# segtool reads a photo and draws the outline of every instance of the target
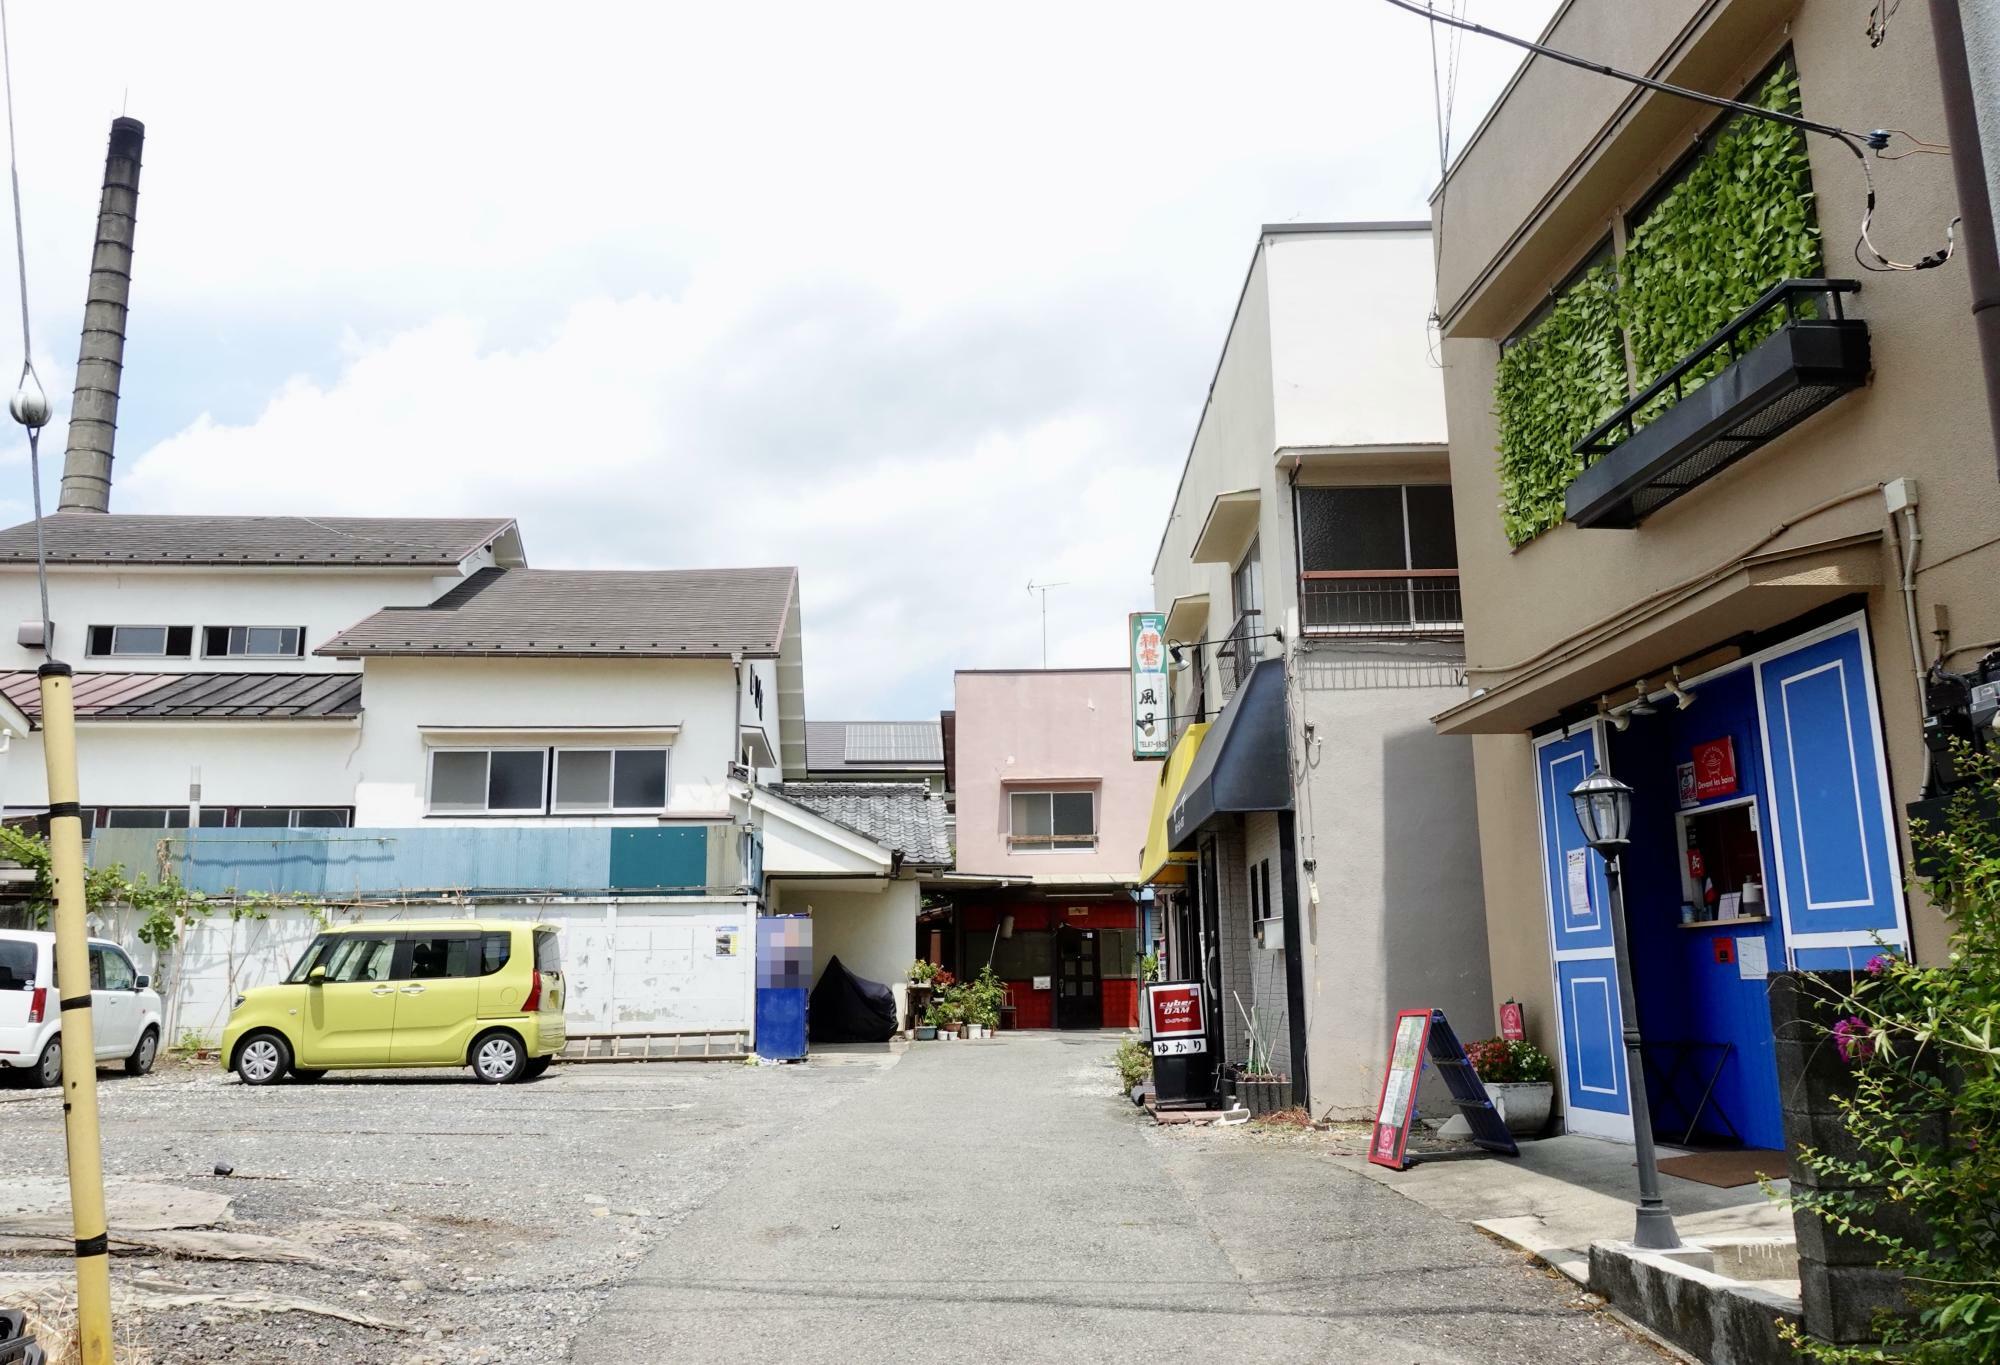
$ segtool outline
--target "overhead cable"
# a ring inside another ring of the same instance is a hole
[[[1953,257],[1958,218],[1954,216],[1946,230],[1944,247],[1911,263],[1889,258],[1876,247],[1870,234],[1877,198],[1865,148],[1882,154],[1899,134],[1914,145],[1897,157],[1918,153],[1947,154],[1950,148],[1887,128],[1861,132],[1662,81],[1437,11],[1432,5],[1409,0],[1385,0],[1389,4],[1437,24],[1442,24],[1510,44],[1551,60],[1654,91],[1835,139],[1848,148],[1861,163],[1866,191],[1864,211],[1855,250],[1856,261],[1865,269],[1877,272],[1922,270],[1938,267]]]

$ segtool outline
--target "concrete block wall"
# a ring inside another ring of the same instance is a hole
[[[1230,817],[1229,826],[1217,832],[1214,842],[1217,864],[1217,882],[1221,959],[1221,998],[1214,1003],[1223,1018],[1224,1062],[1241,1064],[1248,1058],[1248,1032],[1233,998],[1240,993],[1247,1004],[1254,992],[1252,965],[1254,950],[1249,914],[1244,836],[1239,818]]]
[[[1292,949],[1290,943],[1276,949],[1253,939],[1249,956],[1250,990],[1243,1003],[1255,1009],[1259,1032],[1270,1045],[1272,1070],[1287,1076],[1291,1074],[1290,1029],[1287,988],[1287,955]],[[1268,860],[1271,901],[1265,912],[1276,926],[1282,926],[1283,869],[1278,814],[1262,812],[1245,816],[1245,899],[1249,893],[1249,876]],[[1242,1022],[1233,1000],[1229,1002],[1235,1021]]]

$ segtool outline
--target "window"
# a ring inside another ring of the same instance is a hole
[[[294,658],[303,656],[304,630],[300,627],[229,626],[206,626],[203,631],[203,654],[209,658],[232,657]]]
[[[116,829],[184,829],[189,827],[189,809],[185,806],[171,807],[115,807],[102,809],[97,824],[102,827]],[[219,809],[201,811],[201,827],[219,827],[223,822],[224,812]]]
[[[38,970],[38,944],[32,941],[0,939],[0,990],[29,990],[34,988]]]
[[[544,808],[546,751],[537,749],[437,749],[432,752],[429,792],[429,811],[434,814],[540,813]]]
[[[1248,868],[1248,882],[1250,918],[1253,922],[1274,918],[1278,913],[1273,906],[1271,892],[1271,862],[1267,857]]]
[[[1260,543],[1253,540],[1242,561],[1232,572],[1232,599],[1235,613],[1238,617],[1261,612],[1262,599]]]
[[[407,979],[422,980],[475,977],[481,975],[484,955],[481,935],[470,931],[410,934]]]
[[[559,812],[592,811],[654,811],[666,806],[667,751],[663,748],[625,748],[617,749],[557,749],[553,809]]]
[[[332,936],[332,946],[323,954],[323,963],[308,964],[306,968],[308,975],[313,965],[325,965],[327,981],[336,983],[390,981],[396,938],[389,936],[374,936],[352,933]]]
[[[1095,793],[1088,791],[1064,792],[1014,792],[1010,799],[1010,848],[1019,851],[1088,851],[1096,848]]]
[[[560,974],[561,964],[558,935],[551,930],[537,930],[534,935],[535,969],[540,972]]]
[[[193,626],[92,625],[88,629],[87,654],[97,657],[167,657],[186,658],[192,655]]]
[[[92,990],[130,991],[136,988],[136,974],[130,962],[121,951],[97,945],[90,945],[89,966]]]
[[[347,828],[351,820],[351,813],[345,808],[244,807],[235,812],[235,826],[242,828]],[[209,825],[209,811],[203,810],[203,826]]]
[[[1359,631],[1429,627],[1457,629],[1462,622],[1451,489],[1447,485],[1297,488],[1302,625],[1308,630]]]

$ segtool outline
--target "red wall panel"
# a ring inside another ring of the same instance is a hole
[[[1135,979],[1123,979],[1109,978],[1101,982],[1101,1000],[1103,1012],[1103,1026],[1107,1028],[1132,1028],[1137,1026],[1138,992],[1139,982]]]

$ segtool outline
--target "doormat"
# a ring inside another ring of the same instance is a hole
[[[1788,1179],[1788,1165],[1784,1152],[1767,1149],[1745,1149],[1725,1151],[1705,1152],[1663,1159],[1657,1163],[1661,1172],[1712,1186],[1726,1188],[1755,1184],[1762,1175],[1777,1179]]]

